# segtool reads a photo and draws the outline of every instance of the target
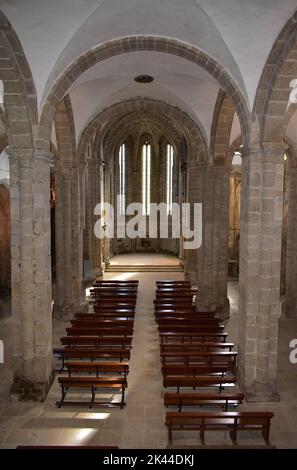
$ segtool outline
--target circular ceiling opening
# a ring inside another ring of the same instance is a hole
[[[134,78],[135,82],[140,83],[150,83],[155,79],[152,76],[148,75],[139,75]]]

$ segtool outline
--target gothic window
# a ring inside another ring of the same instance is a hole
[[[143,215],[150,215],[150,196],[151,174],[151,146],[149,143],[145,143],[142,148],[142,197],[143,211]]]
[[[120,145],[119,154],[119,192],[120,210],[120,214],[123,215],[125,214],[125,170],[126,156],[125,152],[126,152],[125,144]]]
[[[168,215],[172,215],[172,193],[173,187],[172,189],[173,173],[173,161],[174,157],[173,146],[169,144],[167,144],[166,149],[166,197],[167,213]]]

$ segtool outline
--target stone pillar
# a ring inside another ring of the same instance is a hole
[[[82,286],[83,270],[82,260],[83,256],[83,235],[80,216],[80,177],[78,168],[74,168],[61,171],[56,174],[56,225],[56,285],[54,309],[54,314],[56,318],[68,321],[72,317],[74,312],[81,309],[84,305],[84,295]]]
[[[286,286],[285,305],[284,312],[288,318],[297,318],[297,265],[296,261],[297,257],[297,167],[290,167],[288,170],[288,215],[287,238],[286,268]]]
[[[196,157],[189,160],[187,166],[187,202],[191,204],[195,203],[200,202],[198,196],[199,191],[200,187],[199,174],[199,165]],[[184,249],[184,262],[185,278],[190,281],[192,285],[197,285],[197,250],[189,249]],[[193,227],[193,223],[192,216],[193,213],[191,209],[191,227]]]
[[[101,241],[95,236],[94,231],[94,227],[98,217],[94,215],[94,210],[96,205],[101,202],[101,177],[100,164],[98,160],[93,160],[90,167],[91,171],[91,208],[90,206],[92,217],[91,216],[92,228],[91,236],[92,246],[92,263],[93,275],[94,277],[102,275],[102,266],[101,245]]]
[[[202,245],[198,251],[197,274],[199,292],[197,298],[197,310],[213,309],[217,309],[219,316],[223,319],[229,317],[229,301],[227,295],[228,267],[228,233],[229,227],[228,223],[229,203],[229,173],[227,167],[206,167],[202,165],[199,172],[199,198],[202,202],[203,206],[203,234]]]
[[[248,401],[278,401],[277,383],[278,321],[280,314],[280,281],[282,216],[283,200],[284,144],[265,143],[261,145],[255,144],[244,150],[243,159],[243,180],[241,218],[240,262],[239,301],[239,372],[240,384]]]
[[[10,161],[11,207],[11,236],[12,298],[12,315],[14,342],[14,381],[11,387],[10,394],[13,401],[27,400],[32,401],[41,401],[45,398],[53,378],[52,343],[51,285],[50,222],[50,163],[51,155],[45,154],[41,151],[34,152],[29,149],[12,149]]]

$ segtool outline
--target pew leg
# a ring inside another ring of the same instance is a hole
[[[232,426],[230,432],[230,437],[232,441],[232,443],[235,447],[237,444],[237,426]]]
[[[95,396],[96,390],[94,386],[92,384],[92,396],[90,406],[91,409],[92,407],[92,406],[95,400]]]
[[[269,438],[270,430],[270,424],[269,422],[263,426],[262,433],[264,439],[266,443],[266,445],[270,447],[271,445]]]
[[[172,429],[170,425],[168,427],[168,437],[169,445],[172,445]]]
[[[58,406],[60,409],[61,407],[61,406],[63,403],[67,392],[64,386],[64,384],[61,384],[62,393],[61,400]]]
[[[125,389],[126,388],[122,387],[121,398],[121,408],[122,410],[125,402]]]
[[[203,425],[202,424],[200,431],[199,436],[200,434],[200,440],[202,445],[205,445],[205,430]]]

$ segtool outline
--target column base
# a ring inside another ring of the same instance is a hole
[[[218,308],[217,306],[218,315],[217,313],[218,318],[222,320],[226,320],[230,318],[230,302],[228,298],[226,298]]]
[[[74,311],[74,307],[68,304],[65,304],[61,306],[59,305],[54,304],[53,309],[53,317],[58,320],[65,321],[69,321],[74,318],[73,317]]]
[[[246,401],[249,403],[274,402],[280,402],[280,396],[278,392],[274,389],[270,383],[262,383],[255,381],[252,385],[243,391],[245,395]]]
[[[54,370],[46,383],[38,382],[34,382],[28,379],[17,377],[15,378],[13,383],[10,388],[10,402],[19,402],[23,401],[32,402],[43,402],[45,399],[53,382],[55,375]]]

